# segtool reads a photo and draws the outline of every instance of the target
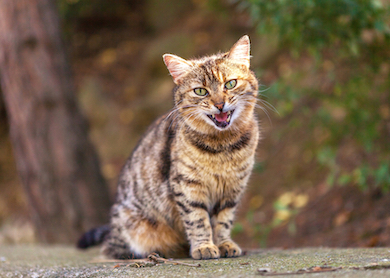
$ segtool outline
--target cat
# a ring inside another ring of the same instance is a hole
[[[193,259],[213,259],[221,257],[236,257],[241,255],[241,249],[231,238],[230,234],[236,208],[246,186],[254,164],[255,153],[259,138],[258,124],[254,110],[257,100],[258,82],[254,74],[250,69],[250,42],[248,36],[242,36],[228,52],[191,60],[186,60],[170,53],[162,56],[176,86],[173,91],[174,97],[174,107],[171,112],[161,117],[150,126],[126,163],[119,177],[116,200],[111,210],[111,220],[110,225],[92,230],[84,235],[79,242],[79,248],[103,241],[102,253],[116,259],[143,258],[154,252],[166,257],[188,256],[188,252]]]

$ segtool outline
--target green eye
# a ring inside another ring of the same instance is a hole
[[[204,88],[195,88],[194,91],[197,95],[201,96],[205,96],[208,95],[208,91]]]
[[[225,83],[225,88],[228,89],[232,89],[236,86],[237,82],[237,81],[238,80],[235,79],[231,80]]]

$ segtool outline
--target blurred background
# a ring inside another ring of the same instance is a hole
[[[244,33],[251,37],[251,67],[256,73],[262,86],[259,95],[262,108],[257,110],[262,128],[262,139],[257,150],[257,162],[248,188],[240,207],[233,230],[234,237],[244,248],[318,246],[390,246],[390,0],[309,0],[305,1],[233,0],[119,0],[115,1],[93,0],[58,0],[58,9],[62,24],[62,32],[74,78],[77,101],[89,124],[89,136],[98,153],[101,171],[109,187],[112,201],[115,194],[118,173],[142,134],[153,120],[171,109],[173,83],[162,60],[163,53],[171,53],[187,58],[228,50]],[[0,97],[0,244],[39,242],[39,234],[29,217],[29,205],[16,169],[9,132],[5,102]]]

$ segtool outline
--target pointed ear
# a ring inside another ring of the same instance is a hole
[[[246,35],[242,37],[233,45],[228,54],[228,58],[235,60],[240,63],[245,65],[248,69],[250,66],[250,43],[249,36]]]
[[[175,55],[169,54],[164,54],[163,57],[164,62],[168,69],[175,83],[178,84],[179,79],[191,69],[192,65],[192,63]]]

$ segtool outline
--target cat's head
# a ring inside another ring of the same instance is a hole
[[[171,54],[165,54],[163,58],[176,86],[174,91],[175,107],[182,115],[182,120],[190,127],[206,133],[239,128],[244,125],[253,118],[253,111],[256,104],[258,88],[258,83],[256,78],[250,68],[250,42],[248,36],[243,36],[227,53],[223,53],[197,59],[186,60]]]

